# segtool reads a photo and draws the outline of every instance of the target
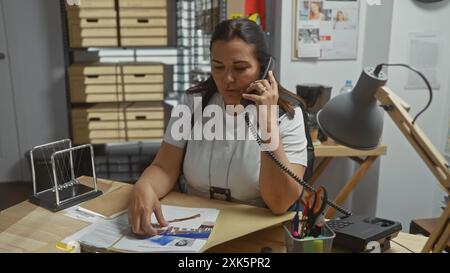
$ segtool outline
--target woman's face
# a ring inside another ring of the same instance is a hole
[[[337,14],[337,21],[344,21],[344,17],[343,13],[339,11]]]
[[[235,105],[239,104],[242,95],[251,83],[259,79],[260,70],[261,70],[260,64],[254,53],[255,46],[246,42],[238,38],[228,41],[217,41],[212,44],[211,53],[211,67],[212,75],[219,92],[223,97],[226,105]]]
[[[311,11],[314,13],[319,13],[320,9],[319,4],[315,3],[311,3]]]

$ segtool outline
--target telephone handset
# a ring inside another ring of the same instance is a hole
[[[260,80],[263,80],[267,78],[268,74],[269,71],[273,69],[274,63],[273,57],[269,57],[269,59],[266,64],[266,65],[262,67],[262,71],[261,75]]]
[[[266,79],[270,70],[273,70],[274,62],[274,61],[273,57],[269,57],[268,61],[267,62],[263,67],[262,65],[260,81]],[[240,104],[245,107],[251,104],[254,104],[254,102],[250,100],[242,99],[241,100]]]

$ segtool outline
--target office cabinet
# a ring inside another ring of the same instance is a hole
[[[75,144],[88,143],[99,144],[116,142],[135,141],[162,140],[164,132],[164,111],[162,102],[145,102],[123,103],[103,103],[92,106],[80,107],[72,109],[72,126],[74,130],[73,140]]]
[[[71,48],[102,47],[160,47],[175,46],[176,42],[176,30],[175,1],[170,0],[82,0],[79,6],[70,6],[66,4],[67,20],[69,31],[69,42]]]
[[[172,70],[171,66],[160,64],[147,64],[143,63],[123,64],[74,64],[69,67],[69,78],[70,94],[72,103],[88,103],[111,102],[155,101],[162,101],[164,98],[164,90],[172,88]]]

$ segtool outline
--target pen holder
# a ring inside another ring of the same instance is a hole
[[[327,224],[324,224],[320,236],[316,238],[311,238],[299,239],[295,238],[292,234],[292,222],[288,221],[283,224],[283,228],[286,246],[288,253],[330,253],[332,249],[333,240],[336,236],[334,232],[329,228]]]

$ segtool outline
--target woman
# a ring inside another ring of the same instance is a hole
[[[266,154],[262,153],[256,141],[236,140],[232,141],[224,140],[218,141],[198,140],[180,141],[175,139],[171,133],[175,118],[171,118],[160,149],[154,161],[143,173],[135,185],[129,202],[129,222],[134,233],[141,235],[153,235],[157,233],[149,223],[153,212],[160,225],[164,226],[168,224],[162,214],[159,200],[171,191],[179,177],[182,166],[188,193],[209,197],[211,189],[227,189],[230,194],[231,200],[256,205],[266,206],[276,215],[284,213],[298,200],[303,188],[275,165],[275,164]],[[297,97],[277,84],[272,71],[268,72],[268,80],[259,80],[262,69],[269,55],[264,33],[256,23],[246,19],[226,20],[217,25],[212,36],[210,45],[212,77],[205,82],[189,90],[181,102],[193,110],[193,100],[195,96],[210,97],[207,105],[217,105],[223,109],[228,105],[239,105],[242,98],[253,101],[257,106],[264,105],[270,110],[277,104],[287,113],[280,117],[266,113],[262,119],[269,130],[279,130],[279,145],[273,152],[280,161],[294,171],[298,177],[303,177],[307,161],[306,140],[302,113],[300,107],[294,107],[278,95]]]
[[[345,29],[347,25],[347,23],[346,25],[347,19],[343,11],[339,10],[338,12],[337,10],[336,17],[334,19],[334,29]]]
[[[323,21],[325,20],[325,16],[324,15],[321,11],[321,4],[317,2],[311,2],[310,5],[310,13],[309,20],[318,20]]]
[[[346,21],[345,15],[344,15],[343,11],[339,10],[338,12],[337,10],[335,21],[338,22],[342,22]]]

